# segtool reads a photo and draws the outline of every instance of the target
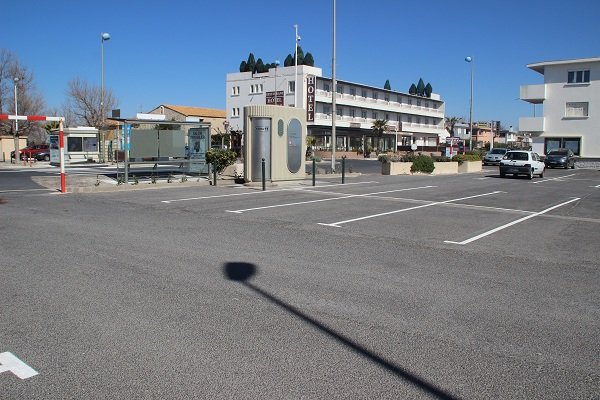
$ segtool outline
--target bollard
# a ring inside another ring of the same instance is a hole
[[[312,163],[312,186],[315,186],[316,172],[316,161],[314,157],[313,156]]]
[[[217,170],[214,165],[213,163],[213,186],[216,186],[217,184]]]
[[[265,191],[266,189],[265,164],[265,158],[262,158],[261,168],[262,170],[262,190]]]
[[[341,174],[342,184],[346,183],[345,182],[345,162],[346,156],[343,156],[342,159],[342,169]]]

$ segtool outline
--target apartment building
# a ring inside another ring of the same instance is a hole
[[[530,117],[523,117],[519,119],[519,132],[531,138],[533,151],[542,154],[546,154],[554,148],[569,148],[577,155],[588,158],[596,158],[600,156],[600,57],[590,58],[542,62],[526,65],[530,69],[543,75],[544,84],[520,86],[520,99],[533,104],[534,115]],[[541,109],[535,107],[541,104]]]
[[[425,151],[433,149],[449,135],[444,128],[444,116],[445,106],[439,94],[432,93],[430,98],[337,79],[336,102],[336,150],[345,151],[358,151],[363,149],[363,139],[365,148],[374,147],[379,141],[379,147],[385,150],[409,150],[413,143]],[[329,151],[332,147],[331,136],[333,115],[332,100],[334,91],[331,78],[323,77],[321,68],[302,65],[269,69],[268,72],[254,74],[250,72],[232,73],[227,74],[226,91],[226,100],[227,119],[231,130],[243,131],[243,107],[252,104],[271,104],[293,107],[297,105],[307,110],[308,135],[316,138],[315,148]],[[381,139],[374,136],[372,126],[376,120],[387,120],[387,131]],[[409,88],[410,82],[403,85]]]

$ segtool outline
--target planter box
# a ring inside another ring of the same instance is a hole
[[[411,170],[412,162],[393,162],[389,163],[382,163],[382,175],[400,175],[411,174]]]
[[[477,172],[482,171],[482,161],[478,160],[480,161],[465,161],[458,165],[458,172],[460,173]]]
[[[434,170],[432,173],[432,175],[458,174],[458,162],[434,162]]]

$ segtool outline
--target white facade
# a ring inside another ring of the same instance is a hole
[[[541,115],[519,118],[519,132],[532,138],[532,150],[540,154],[545,154],[556,147],[566,147],[572,149],[578,156],[595,158],[600,157],[600,58],[587,58],[529,64],[527,67],[543,75],[544,79],[544,84],[520,86],[520,99],[535,105],[542,104],[543,108]]]
[[[336,114],[336,127],[337,149],[352,151],[361,148],[360,140],[365,136],[372,136],[372,125],[377,120],[387,120],[388,134],[384,135],[387,149],[396,150],[400,147],[409,147],[412,142],[420,146],[434,146],[443,141],[448,134],[444,127],[444,117],[445,105],[438,94],[432,94],[429,98],[346,81],[337,80]],[[226,93],[226,105],[227,119],[232,130],[243,130],[243,107],[247,105],[267,103],[267,92],[279,91],[285,106],[294,106],[297,100],[300,107],[307,108],[307,76],[312,75],[316,77],[314,121],[308,121],[308,134],[321,139],[321,146],[330,148],[332,120],[332,80],[322,76],[321,68],[306,66],[298,66],[298,94],[294,89],[295,85],[294,81],[296,66],[269,69],[267,73],[253,74],[249,72],[227,74]]]

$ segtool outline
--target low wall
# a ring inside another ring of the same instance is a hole
[[[458,174],[458,162],[434,162],[434,170],[432,173],[432,175]]]
[[[412,162],[386,162],[382,164],[382,175],[402,175],[411,174],[411,170]]]
[[[464,161],[458,165],[458,172],[461,173],[477,172],[482,171],[482,161]]]

